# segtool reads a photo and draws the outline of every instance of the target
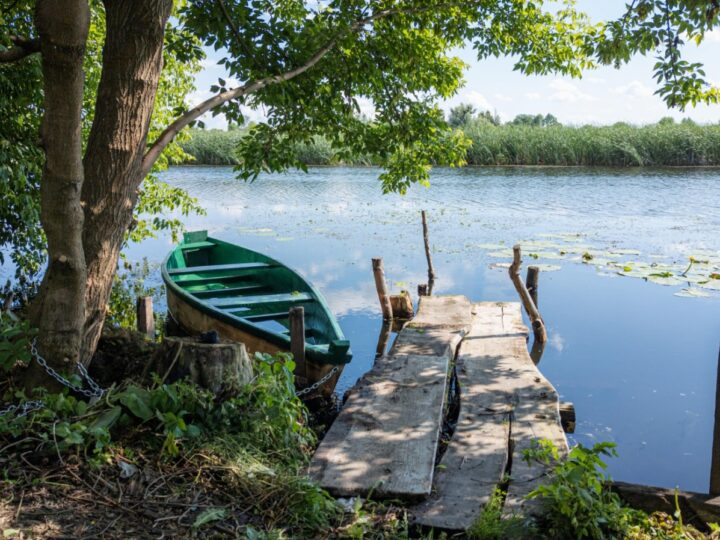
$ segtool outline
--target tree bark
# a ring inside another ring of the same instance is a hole
[[[108,300],[124,236],[130,226],[139,188],[145,174],[141,167],[163,61],[164,30],[172,8],[172,0],[105,0],[107,31],[103,55],[103,70],[99,86],[94,119],[84,160],[85,180],[82,193],[85,216],[83,243],[87,269],[87,285],[85,297],[85,321],[81,354],[82,363],[88,364],[96,347],[106,315]]]
[[[44,114],[41,130],[41,138],[46,157],[41,184],[41,222],[47,238],[48,256],[48,267],[43,280],[41,293],[32,308],[34,323],[39,327],[38,348],[50,365],[58,369],[72,367],[78,359],[85,312],[83,302],[86,283],[86,265],[82,243],[83,213],[81,205],[81,193],[83,182],[81,115],[84,82],[83,61],[90,20],[89,6],[86,0],[39,0],[36,7],[36,24],[41,42],[42,67],[44,82]],[[28,384],[39,382],[43,374],[34,363],[33,369],[28,376]]]

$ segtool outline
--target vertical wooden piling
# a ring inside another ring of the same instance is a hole
[[[520,277],[521,259],[521,249],[519,245],[513,246],[513,262],[509,269],[509,275],[520,297],[522,303],[530,319],[536,340],[542,343],[547,342],[547,335],[545,327],[539,312],[527,288]]]
[[[428,285],[426,284],[418,284],[417,290],[418,292],[418,296],[427,296],[428,294]]]
[[[155,327],[153,311],[153,304],[152,297],[144,296],[146,297],[138,297],[136,303],[136,308],[137,330],[152,339],[155,339]]]
[[[422,209],[421,213],[424,245],[428,268],[428,280],[427,295],[431,295],[435,279],[435,273],[432,261],[429,239],[429,235],[426,215],[426,211]]]
[[[716,379],[715,409],[712,450],[709,493],[712,497],[720,495],[720,351],[718,357],[718,367]]]
[[[290,352],[292,353],[294,361],[296,365],[295,374],[306,378],[305,345],[305,332],[304,309],[302,306],[290,307],[289,314],[290,344]]]
[[[538,266],[528,266],[526,277],[526,286],[536,308],[538,308],[538,289],[539,275],[540,271]]]
[[[393,314],[386,282],[385,278],[384,269],[382,258],[372,258],[372,265],[376,288],[384,320],[393,320]]]

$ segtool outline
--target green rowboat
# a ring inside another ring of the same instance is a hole
[[[296,365],[296,376],[302,383],[311,384],[329,373],[333,366],[338,366],[329,384],[323,386],[324,393],[332,392],[343,365],[351,360],[349,344],[323,298],[318,291],[296,272],[276,260],[254,251],[207,236],[207,231],[185,233],[183,241],[166,258],[162,267],[162,277],[166,286],[169,313],[177,324],[191,334],[215,330],[224,338],[243,342],[249,351],[273,353],[290,350],[289,309],[296,306],[303,306],[305,315],[305,365]]]

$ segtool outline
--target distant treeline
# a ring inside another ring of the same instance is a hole
[[[699,125],[687,120],[677,123],[668,117],[653,125],[637,126],[621,123],[608,126],[562,126],[553,117],[521,115],[512,122],[501,125],[490,117],[481,115],[469,117],[464,123],[453,122],[472,142],[467,158],[468,164],[489,166],[498,165],[601,166],[615,167],[692,166],[720,166],[720,125]],[[183,143],[184,150],[195,158],[195,164],[220,165],[237,164],[235,149],[246,130],[238,129],[229,131],[213,130],[192,130],[190,142]],[[319,138],[311,144],[299,146],[297,150],[302,161],[309,165],[331,165],[340,164],[328,142]],[[367,158],[359,157],[349,162],[342,162],[349,165],[372,165]]]

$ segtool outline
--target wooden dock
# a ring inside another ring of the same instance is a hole
[[[521,454],[538,439],[550,439],[563,455],[569,449],[561,424],[557,392],[538,370],[527,352],[527,330],[522,321],[520,303],[485,302],[473,304],[463,296],[422,296],[416,317],[402,329],[389,353],[381,357],[350,393],[346,404],[319,447],[310,465],[310,475],[324,488],[336,496],[364,496],[401,498],[414,504],[410,508],[413,524],[449,531],[464,531],[475,521],[498,486],[506,491],[505,514],[529,515],[537,511],[537,506],[523,498],[547,476],[548,471],[538,464],[527,465]],[[454,368],[460,395],[460,409],[455,430],[438,465],[437,460],[440,436],[447,410],[448,382]]]

